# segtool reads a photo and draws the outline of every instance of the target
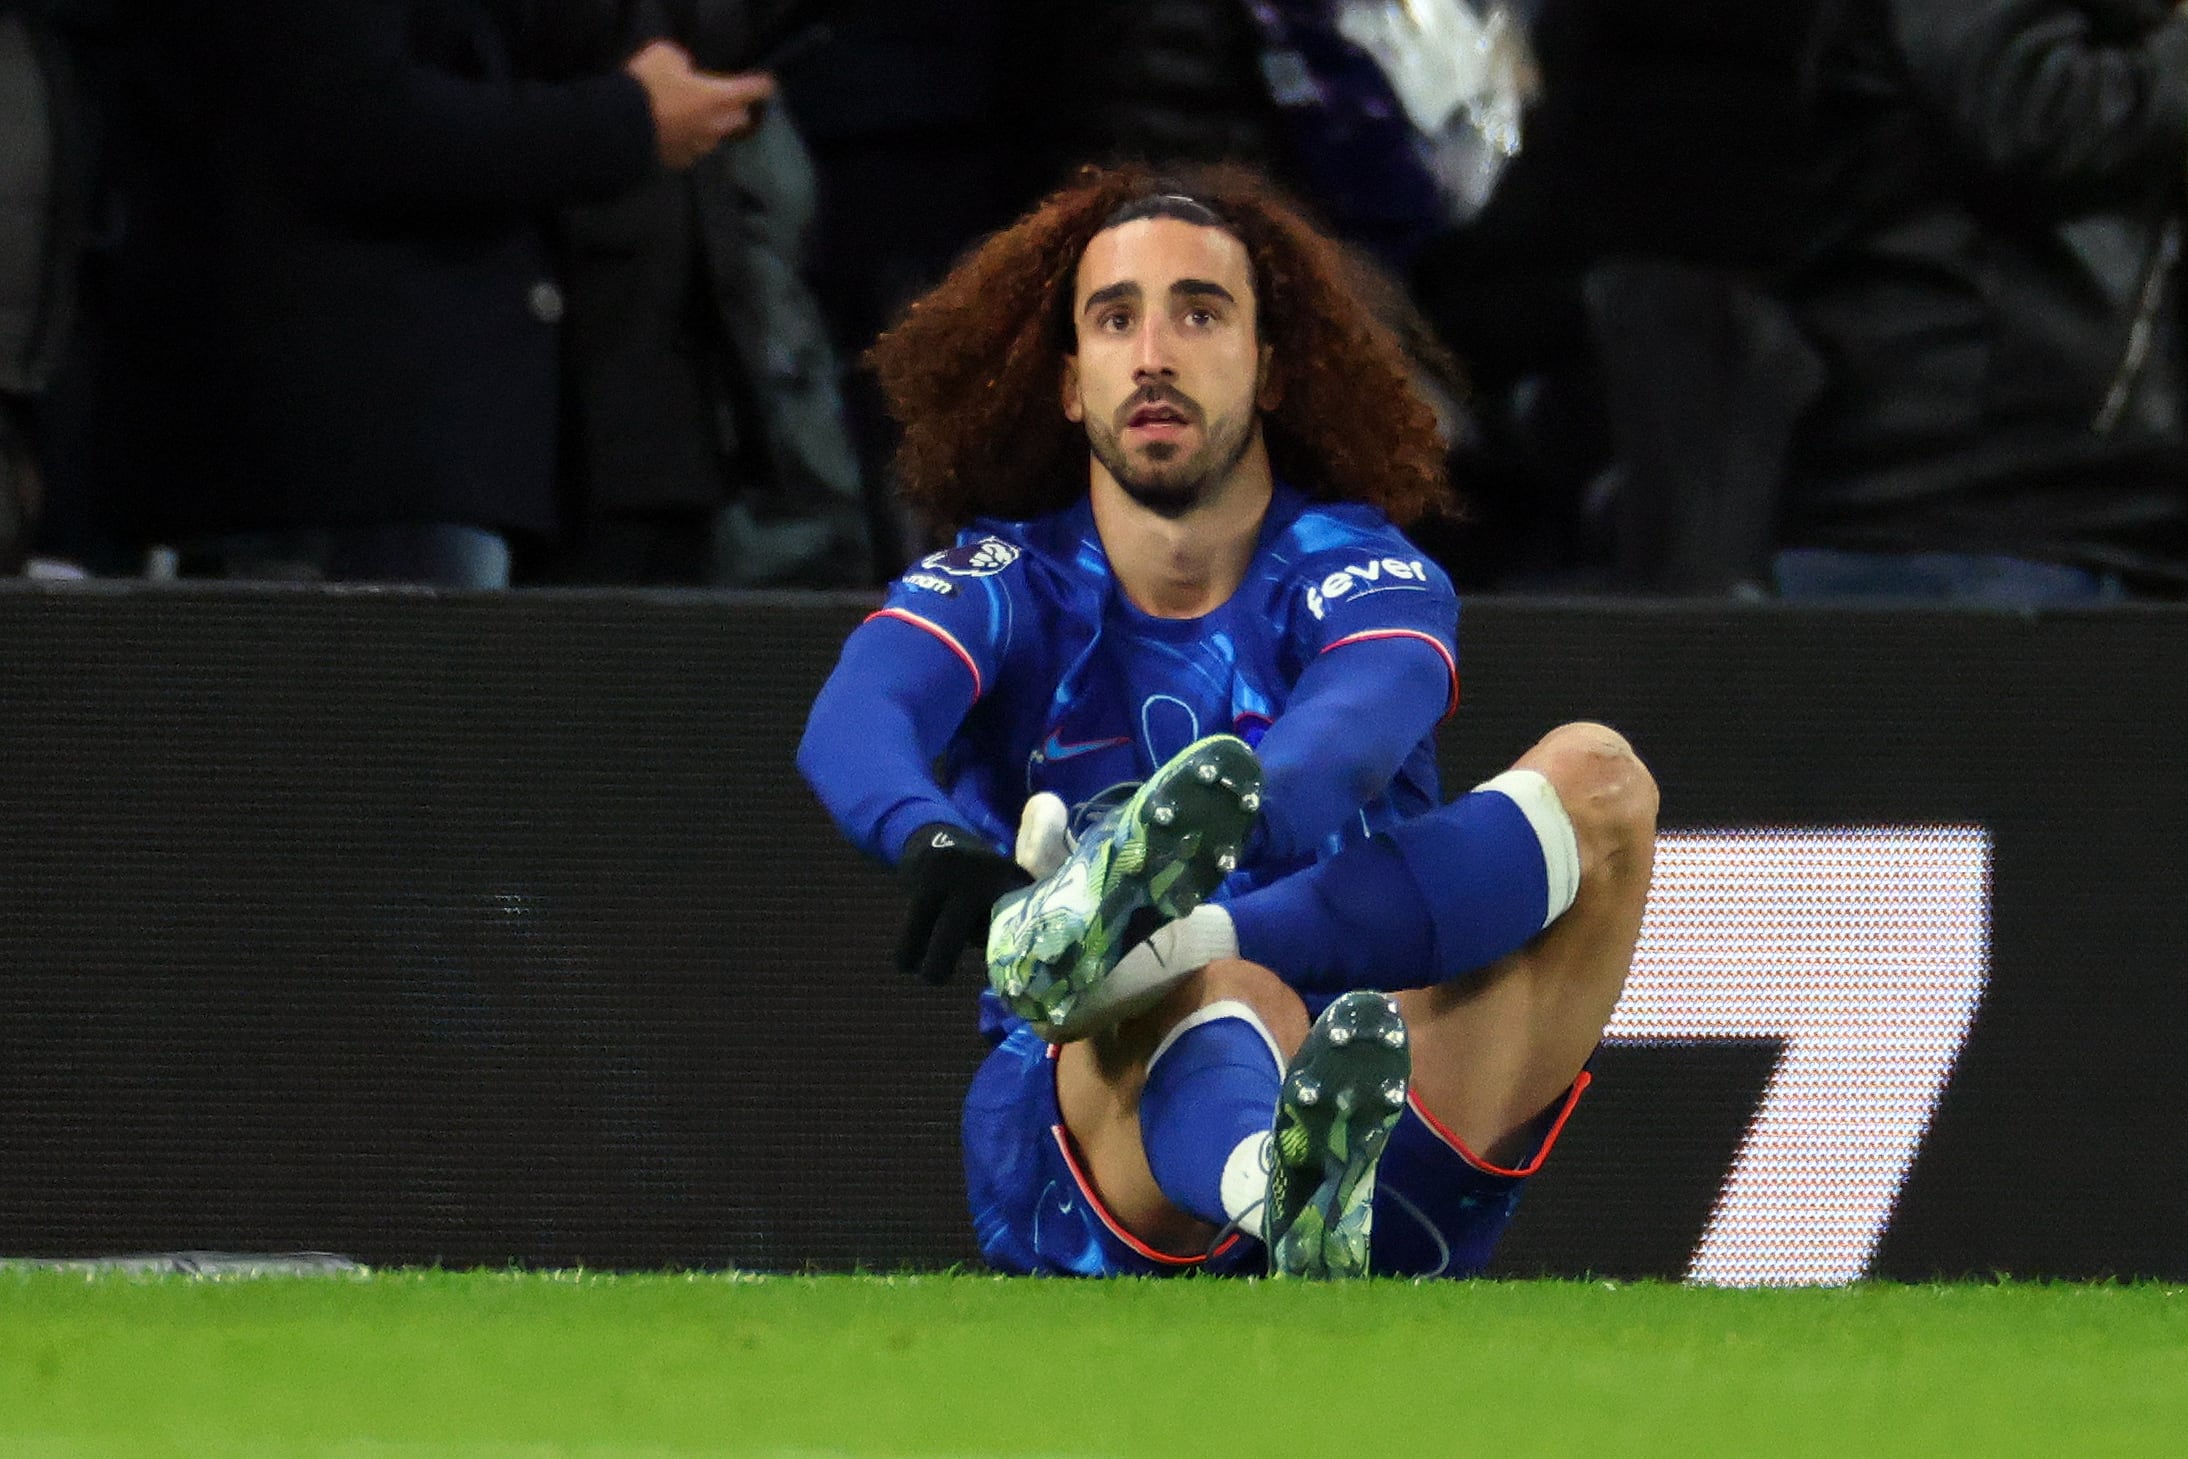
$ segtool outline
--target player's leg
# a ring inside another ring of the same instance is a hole
[[[1554,791],[1578,853],[1578,880],[1572,902],[1543,933],[1477,971],[1397,994],[1414,1043],[1413,1083],[1420,1103],[1482,1162],[1511,1166],[1541,1137],[1541,1122],[1569,1089],[1599,1041],[1620,996],[1638,939],[1652,868],[1657,797],[1654,781],[1622,736],[1600,725],[1574,724],[1555,730],[1519,760],[1514,769],[1538,773]],[[1416,875],[1433,866],[1434,847],[1413,847]]]
[[[1232,1223],[1258,1236],[1264,1216],[1275,1222],[1279,1270],[1315,1275],[1364,1274],[1375,1164],[1404,1104],[1408,1052],[1396,1005],[1378,994],[1338,1000],[1309,1031],[1298,995],[1267,969],[1197,946],[1186,923],[1174,922],[1160,945],[1137,950],[1138,970],[1126,973],[1117,960],[1137,939],[1129,923],[1188,910],[1229,870],[1258,804],[1259,771],[1248,748],[1229,736],[1203,740],[1164,766],[1114,818],[1037,885],[999,905],[989,944],[991,987],[1048,1037],[1095,1036],[1057,1049],[1054,1094],[1088,1199],[1137,1260],[1170,1263]]]
[[[1055,1055],[1058,1104],[1087,1176],[1111,1218],[1149,1246],[1166,1253],[1202,1252],[1225,1224],[1243,1219],[1253,1230],[1266,1183],[1263,1155],[1283,1071],[1308,1034],[1309,1022],[1300,997],[1266,969],[1231,958],[1211,963],[1175,986],[1154,1009],[1100,1033],[1062,1046]]]
[[[1227,1225],[1266,1240],[1273,1273],[1319,1277],[1367,1275],[1377,1163],[1406,1106],[1409,1048],[1394,998],[1370,991],[1343,995],[1308,1027],[1303,1004],[1271,971],[1236,959],[1205,967],[1173,991],[1152,1013],[1058,1050],[1057,1099],[1094,1201],[1151,1256],[1204,1252]]]
[[[1552,1104],[1571,1087],[1614,1008],[1638,937],[1653,853],[1656,788],[1624,739],[1600,725],[1577,724],[1556,729],[1489,786],[1280,884],[1161,928],[1114,971],[1139,977],[1134,962],[1159,964],[1174,993],[1151,1015],[1069,1055],[1058,1081],[1070,1126],[1086,1148],[1096,1184],[1134,1229],[1187,1241],[1213,1228],[1220,1210],[1171,1188],[1157,1173],[1166,1122],[1147,1118],[1148,1068],[1165,1054],[1164,1037],[1216,997],[1205,978],[1209,967],[1251,1007],[1280,1002],[1265,966],[1232,961],[1241,952],[1284,967],[1286,985],[1400,987],[1419,1105],[1479,1162],[1506,1165],[1536,1141]],[[1323,1223],[1347,1215],[1329,1196],[1366,1171],[1350,1158],[1317,1191]],[[1235,1123],[1216,1141],[1241,1137],[1251,1099],[1231,1101]],[[1200,1155],[1184,1163],[1204,1180],[1214,1166],[1204,1138]],[[1203,968],[1200,980],[1176,985],[1177,968]],[[1259,1065],[1265,1087],[1274,1060]]]
[[[1414,1085],[1428,1108],[1485,1159],[1505,1149],[1576,1076],[1614,1010],[1636,944],[1652,865],[1657,794],[1654,781],[1621,735],[1599,724],[1578,723],[1556,728],[1504,773],[1461,799],[1395,827],[1278,883],[1159,928],[1120,962],[1116,975],[1140,977],[1142,962],[1189,966],[1194,958],[1235,955],[1280,970],[1286,984],[1305,991],[1402,990],[1400,1007],[1414,1030]]]
[[[1581,724],[1555,730],[1507,772],[1465,797],[1278,884],[1161,929],[1119,967],[1159,953],[1175,964],[1205,948],[1259,958],[1299,988],[1396,988],[1412,1042],[1416,1119],[1399,1126],[1387,1170],[1389,1210],[1378,1219],[1375,1269],[1424,1274],[1477,1270],[1509,1215],[1524,1171],[1545,1146],[1615,1005],[1638,938],[1653,853],[1656,786],[1624,740],[1602,726]]]

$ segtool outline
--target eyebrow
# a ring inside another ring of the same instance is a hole
[[[1100,306],[1123,299],[1137,299],[1141,293],[1140,285],[1131,281],[1121,281],[1096,290],[1089,295],[1082,312],[1089,312]]]
[[[1213,281],[1194,279],[1182,279],[1171,285],[1172,296],[1185,297],[1212,296],[1229,303],[1236,303],[1234,296],[1225,287]]]
[[[1235,304],[1236,300],[1230,291],[1219,283],[1209,280],[1186,278],[1172,284],[1169,291],[1172,296],[1181,298],[1212,297]],[[1126,280],[1103,287],[1090,294],[1084,307],[1084,312],[1118,300],[1139,298],[1142,291],[1138,282]]]

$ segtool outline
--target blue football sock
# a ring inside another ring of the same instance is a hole
[[[1225,1208],[1222,1177],[1228,1160],[1244,1140],[1264,1138],[1270,1129],[1282,1077],[1277,1052],[1262,1023],[1245,1004],[1225,1000],[1202,1008],[1171,1032],[1150,1062],[1139,1110],[1144,1148],[1159,1187],[1173,1204],[1211,1223],[1222,1225],[1246,1213]]]
[[[1329,860],[1227,903],[1237,934],[1240,956],[1273,969],[1293,987],[1307,992],[1370,988],[1385,991],[1436,984],[1472,972],[1521,947],[1570,904],[1571,890],[1553,907],[1550,869],[1542,833],[1517,801],[1500,790],[1480,790],[1343,850]]]

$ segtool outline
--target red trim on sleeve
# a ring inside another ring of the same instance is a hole
[[[971,674],[974,682],[974,703],[979,700],[984,691],[983,679],[977,664],[959,640],[942,627],[905,609],[888,607],[869,615],[861,624],[880,618],[894,618],[923,629],[938,638],[960,659]]]
[[[1477,1156],[1461,1139],[1425,1107],[1416,1090],[1409,1090],[1409,1102],[1414,1112],[1433,1133],[1471,1166],[1488,1174],[1522,1179],[1536,1172],[1546,1160],[1582,1094],[1592,1084],[1592,1073],[1584,1069],[1575,1079],[1545,1136],[1527,1163],[1519,1168],[1501,1168]]]
[[[1448,719],[1458,710],[1460,702],[1460,679],[1454,656],[1446,645],[1429,633],[1402,627],[1359,631],[1339,639],[1326,646],[1321,652],[1326,653],[1344,645],[1363,641],[1404,638],[1417,639],[1430,645],[1444,659],[1450,678],[1450,692],[1443,718]]]
[[[1113,1235],[1141,1256],[1165,1266],[1188,1267],[1201,1265],[1212,1257],[1227,1253],[1243,1235],[1235,1231],[1210,1252],[1188,1255],[1178,1255],[1157,1250],[1133,1234],[1119,1222],[1098,1193],[1078,1157],[1074,1143],[1064,1123],[1052,1125],[1052,1134],[1083,1199]],[[1057,1058],[1058,1046],[1050,1044],[1047,1052],[1052,1066]]]

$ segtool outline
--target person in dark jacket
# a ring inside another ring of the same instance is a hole
[[[2184,169],[2188,169],[2188,21],[2165,0],[1830,0],[1818,22],[1812,92],[1817,137],[1831,150],[1817,244],[1793,276],[1788,295],[1827,369],[1827,386],[1798,438],[1775,576],[1787,595],[1876,592],[2036,602],[2188,586],[2188,402],[2179,283]]]
[[[144,0],[127,8],[131,157],[122,182],[128,221],[109,276],[87,472],[112,532],[132,541],[175,545],[186,570],[253,576],[360,578],[486,587],[507,583],[509,537],[554,528],[558,290],[551,277],[544,221],[555,207],[630,187],[661,165],[686,166],[747,120],[767,85],[699,74],[682,50],[655,46],[606,71],[577,66],[545,0]]]
[[[837,359],[802,266],[816,199],[813,167],[787,109],[775,103],[755,111],[750,128],[680,174],[659,174],[608,202],[568,210],[560,223],[560,270],[568,307],[564,338],[566,522],[558,540],[521,574],[537,581],[732,586],[865,586],[869,583],[867,502],[844,416]],[[591,13],[625,46],[664,37],[686,46],[703,67],[737,74],[805,48],[825,32],[811,0],[559,0],[564,15]]]

